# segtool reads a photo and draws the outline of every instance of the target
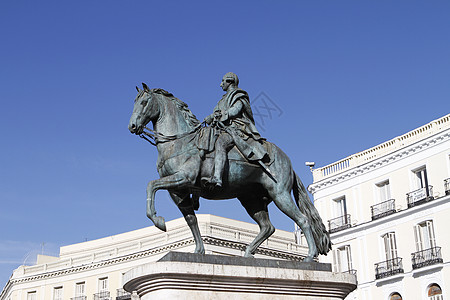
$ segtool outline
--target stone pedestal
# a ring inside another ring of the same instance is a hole
[[[285,299],[343,299],[357,287],[356,275],[342,273],[332,273],[330,264],[294,262],[290,261],[209,255],[201,255],[188,253],[170,252],[158,261],[135,268],[126,273],[124,277],[125,282],[124,289],[130,292],[136,291],[141,300],[158,299],[192,299],[209,300],[256,299],[260,300]]]

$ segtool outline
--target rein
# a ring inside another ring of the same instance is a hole
[[[201,123],[191,130],[191,131],[176,135],[172,135],[168,136],[161,133],[153,130],[146,127],[143,128],[149,131],[150,132],[143,131],[139,136],[155,146],[160,143],[163,143],[171,141],[182,138],[191,134],[195,132],[200,128],[201,128]]]

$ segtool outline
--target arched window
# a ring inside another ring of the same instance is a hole
[[[393,293],[392,293],[389,299],[390,300],[401,300],[403,299],[401,295],[399,293],[395,292]]]
[[[439,285],[437,284],[431,284],[428,289],[428,300],[442,300],[444,299],[442,295],[442,291]]]

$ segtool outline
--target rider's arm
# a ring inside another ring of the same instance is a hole
[[[204,120],[205,123],[210,124],[212,123],[214,117],[212,113],[211,115],[207,116]]]
[[[221,121],[223,122],[229,120],[227,119],[232,119],[238,115],[242,110],[243,108],[243,104],[241,100],[237,100],[233,105],[227,112],[223,112],[222,114]]]

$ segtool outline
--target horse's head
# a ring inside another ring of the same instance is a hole
[[[134,105],[133,112],[130,119],[128,127],[131,133],[138,135],[142,133],[146,125],[151,121],[157,118],[159,114],[159,109],[157,103],[157,99],[152,92],[145,83],[142,83],[143,89],[141,90],[136,86],[138,93],[134,101]]]

